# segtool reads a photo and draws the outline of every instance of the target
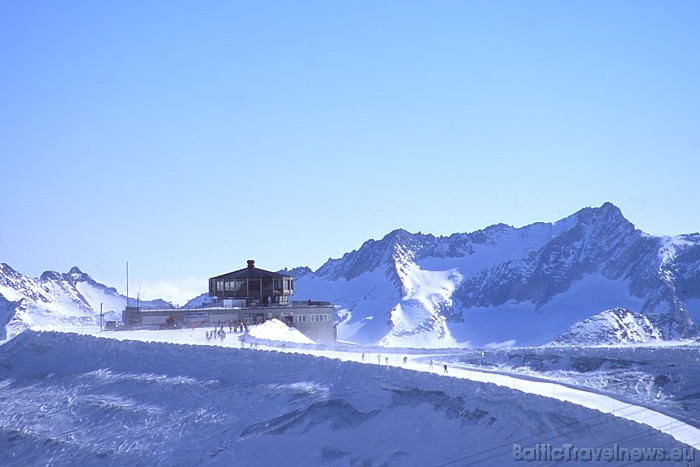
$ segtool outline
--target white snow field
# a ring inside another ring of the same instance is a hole
[[[429,354],[408,355],[404,369],[402,354],[366,354],[363,365],[361,352],[347,352],[278,341],[262,341],[269,334],[279,335],[279,330],[272,326],[258,330],[258,338],[242,342],[236,334],[207,342],[204,329],[100,332],[98,328],[80,328],[75,330],[108,338],[68,333],[26,331],[0,347],[0,450],[3,465],[311,465],[523,465],[513,457],[513,443],[532,448],[538,444],[604,449],[616,445],[628,448],[684,448],[697,459],[700,436],[697,429],[651,410],[615,401],[608,397],[551,383],[477,371],[448,362],[448,375],[442,374],[437,353],[432,372],[428,365]],[[625,465],[629,461],[611,462],[581,460],[582,465]]]

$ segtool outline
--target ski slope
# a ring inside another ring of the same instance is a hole
[[[468,370],[450,369],[450,375],[430,374],[418,355],[409,363],[410,369],[342,360],[361,359],[361,354],[328,350],[292,351],[275,342],[272,347],[242,348],[236,336],[227,336],[223,344],[191,345],[204,329],[157,332],[113,332],[100,335],[120,336],[121,340],[66,333],[28,331],[0,346],[0,449],[3,465],[251,465],[331,466],[364,465],[522,465],[513,459],[513,444],[572,443],[578,446],[652,446],[669,450],[684,446],[675,439],[638,423],[571,403],[527,393],[511,387],[469,380]],[[170,340],[180,345],[151,341]],[[593,462],[585,465],[611,465]]]
[[[369,364],[382,365],[387,357],[389,364],[416,371],[442,374],[450,377],[485,383],[489,383],[526,393],[554,399],[570,403],[645,425],[671,436],[680,442],[696,449],[700,449],[700,429],[676,419],[648,408],[620,401],[608,396],[551,382],[538,381],[517,376],[482,371],[464,366],[453,366],[449,355],[435,354],[431,357],[434,361],[433,369],[424,361],[428,357],[404,355],[408,358],[407,364],[403,364],[403,354],[382,352],[382,364],[373,359],[376,354],[365,354],[365,362]],[[318,351],[304,349],[297,352],[319,356],[333,356],[345,361],[358,361],[358,353]],[[444,373],[443,364],[448,364],[448,373]]]
[[[419,372],[438,374],[442,376],[483,383],[489,383],[524,393],[570,403],[629,421],[642,424],[672,437],[685,445],[700,449],[700,429],[669,416],[645,407],[624,402],[605,395],[548,381],[538,381],[512,374],[503,374],[481,371],[463,364],[454,364],[454,353],[442,353],[427,350],[419,354],[397,353],[395,349],[388,348],[372,353],[359,351],[348,350],[347,346],[330,350],[322,346],[310,345],[302,346],[292,337],[287,344],[277,340],[282,335],[276,326],[251,327],[251,332],[257,339],[245,341],[245,336],[235,333],[223,341],[206,342],[202,337],[205,329],[190,329],[166,331],[126,331],[105,333],[94,327],[81,327],[72,330],[94,336],[151,342],[210,345],[229,347],[252,347],[252,342],[263,343],[255,348],[282,350],[287,352],[375,365],[398,367]],[[448,374],[443,374],[442,364],[448,364]],[[429,359],[435,362],[430,369]],[[403,357],[408,361],[403,365]]]

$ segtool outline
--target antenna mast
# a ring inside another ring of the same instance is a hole
[[[129,273],[128,260],[126,263],[126,307],[130,306],[129,305]]]

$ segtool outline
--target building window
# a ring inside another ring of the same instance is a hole
[[[232,284],[235,296],[240,297],[246,297],[247,293],[246,281],[244,280],[234,280]]]
[[[262,279],[248,279],[247,288],[247,298],[262,298],[262,290],[263,288],[262,283]]]

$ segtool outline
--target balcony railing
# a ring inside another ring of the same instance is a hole
[[[262,304],[262,303],[249,306],[225,306],[223,301],[215,302],[198,307],[136,307],[130,306],[128,311],[147,312],[166,312],[171,311],[186,312],[209,311],[236,310],[256,310],[274,308],[304,308],[333,307],[332,303],[328,301],[294,301],[283,303]]]

